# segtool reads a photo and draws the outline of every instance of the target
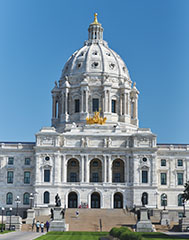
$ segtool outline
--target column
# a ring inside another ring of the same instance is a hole
[[[126,167],[125,171],[126,177],[126,182],[128,185],[129,181],[129,157],[127,156],[125,156],[126,162]]]
[[[66,89],[65,92],[65,114],[67,114],[68,110],[68,89]]]
[[[120,117],[122,114],[122,94],[120,94]]]
[[[126,113],[126,103],[127,105],[126,96],[126,92],[124,92],[124,116]]]
[[[40,165],[40,157],[37,153],[35,156],[36,160],[35,173],[35,184],[38,183],[40,183],[41,182],[40,177],[41,176],[42,176],[40,173],[40,168],[41,170]]]
[[[107,156],[108,166],[108,182],[111,183],[112,183],[112,169],[111,156]]]
[[[103,182],[105,182],[106,184],[107,180],[107,165],[106,154],[104,157],[103,171]]]
[[[59,154],[57,155],[55,155],[54,158],[54,182],[55,184],[60,183],[60,179],[61,165],[61,159]]]
[[[63,164],[62,166],[63,170],[63,182],[66,183],[67,181],[67,166],[66,159],[66,155],[64,155],[62,156]]]
[[[129,112],[129,96],[128,95],[130,94],[126,93],[126,113],[128,116]]]
[[[85,182],[89,183],[90,177],[90,165],[88,161],[88,155],[86,155],[85,158]]]
[[[106,90],[104,90],[104,110],[103,108],[104,112],[107,112],[106,99]]]
[[[84,155],[81,155],[80,169],[80,181],[83,182],[84,182],[84,163],[85,159]]]
[[[88,89],[86,89],[86,95],[85,93],[86,97],[86,102],[85,100],[86,104],[86,109],[85,109],[87,113],[89,112],[88,107]]]
[[[111,110],[110,105],[110,90],[108,90],[108,112],[110,113]]]
[[[53,99],[52,108],[52,118],[56,118],[56,110],[55,112],[56,106],[56,100],[54,95],[52,98]]]
[[[84,93],[83,95],[83,89],[81,89],[81,112],[83,112],[84,108],[83,109],[84,105],[83,107],[84,103],[84,98],[83,100],[84,96],[83,97]]]

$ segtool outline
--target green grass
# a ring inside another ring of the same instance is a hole
[[[4,234],[12,231],[7,230],[4,230],[2,233],[0,230],[0,234]]]
[[[36,239],[41,240],[99,240],[99,237],[106,236],[109,234],[106,232],[50,232],[45,235],[38,238]]]

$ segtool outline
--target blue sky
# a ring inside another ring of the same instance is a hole
[[[139,115],[140,127],[150,128],[156,135],[159,143],[189,143],[189,93],[189,1],[183,0],[98,0],[93,1],[85,0],[6,0],[0,0],[0,87],[1,91],[0,98],[0,141],[34,141],[36,132],[43,126],[51,126],[51,91],[55,80],[59,80],[62,68],[71,54],[83,45],[88,36],[87,28],[93,20],[93,14],[97,12],[99,21],[104,29],[104,38],[112,49],[116,51],[124,60],[129,70],[132,81],[136,83],[140,92],[139,101]]]

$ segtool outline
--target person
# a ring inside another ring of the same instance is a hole
[[[77,209],[76,213],[76,217],[77,219],[79,215],[79,211]]]
[[[40,222],[38,220],[36,223],[36,231],[39,232]]]
[[[34,229],[34,225],[35,227],[36,222],[35,218],[33,218],[32,227],[32,232]]]
[[[44,231],[44,223],[42,221],[40,225],[41,229],[42,234]]]
[[[48,221],[48,219],[45,224],[47,233],[49,230],[49,225],[50,225]]]

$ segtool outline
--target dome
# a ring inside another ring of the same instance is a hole
[[[102,74],[106,74],[113,77],[120,77],[128,80],[130,79],[129,75],[128,70],[124,62],[118,54],[110,48],[108,46],[107,42],[103,40],[102,35],[103,29],[96,19],[89,27],[88,32],[89,30],[89,37],[87,41],[85,41],[84,46],[75,52],[71,56],[66,63],[62,71],[61,79],[64,79],[65,76],[72,76],[85,74],[92,75]]]

